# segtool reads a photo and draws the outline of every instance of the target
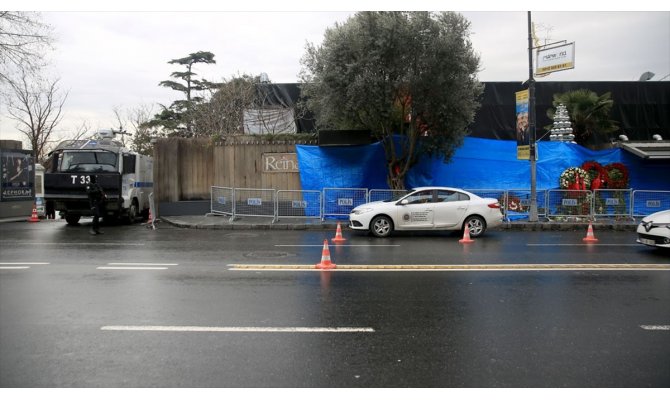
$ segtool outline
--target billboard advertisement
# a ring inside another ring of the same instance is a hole
[[[575,42],[565,44],[551,47],[544,47],[537,50],[535,75],[546,74],[563,70],[575,68],[575,49],[574,51]]]
[[[34,160],[29,151],[24,152],[20,150],[3,150],[0,154],[0,164],[2,171],[0,201],[19,201],[32,200],[34,197],[34,181],[35,177],[34,164]]]

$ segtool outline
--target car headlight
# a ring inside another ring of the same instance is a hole
[[[353,210],[352,210],[351,214],[358,215],[359,215],[373,211],[373,208],[357,208]]]

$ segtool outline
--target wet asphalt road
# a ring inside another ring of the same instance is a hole
[[[213,231],[180,229],[162,225],[154,232],[141,225],[104,227],[104,236],[90,236],[86,219],[80,227],[69,227],[60,221],[0,224],[0,387],[670,387],[670,330],[660,329],[670,325],[670,270],[484,271],[280,271],[231,270],[228,264],[314,264],[320,260],[323,240],[335,236],[330,231]],[[456,234],[407,234],[380,240],[345,230],[346,246],[329,245],[333,262],[340,264],[539,264],[554,263],[669,264],[670,254],[634,244],[634,232],[597,232],[598,245],[582,245],[583,232],[525,232],[495,231],[469,245],[460,245]],[[294,328],[329,328],[330,332],[298,331]],[[338,332],[335,328],[356,328],[356,332]]]

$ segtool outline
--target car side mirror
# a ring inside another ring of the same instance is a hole
[[[401,200],[398,204],[403,205],[407,205],[409,203],[407,199],[405,199]]]

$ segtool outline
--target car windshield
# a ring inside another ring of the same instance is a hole
[[[383,202],[394,202],[399,200],[408,194],[409,193],[402,191],[404,192],[401,192],[394,194],[391,198],[383,200]]]
[[[112,172],[116,171],[116,166],[117,158],[115,153],[104,151],[70,151],[62,154],[58,170],[61,172]]]

